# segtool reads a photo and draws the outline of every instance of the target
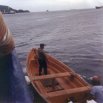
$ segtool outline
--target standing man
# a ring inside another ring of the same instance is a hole
[[[39,75],[43,74],[42,73],[42,69],[44,69],[44,74],[47,75],[47,59],[44,49],[45,44],[40,44],[40,48],[38,48],[38,55],[39,69]]]

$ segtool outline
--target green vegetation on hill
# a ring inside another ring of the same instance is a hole
[[[31,12],[28,10],[21,10],[23,9],[17,10],[12,8],[8,6],[0,5],[0,11],[3,13],[18,13]]]

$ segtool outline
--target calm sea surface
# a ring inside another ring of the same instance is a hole
[[[77,10],[53,12],[36,13],[16,14],[12,14],[4,15],[5,19],[5,20],[11,31],[15,41],[17,54],[24,68],[26,65],[25,60],[26,62],[27,55],[31,48],[38,48],[39,44],[41,43],[45,43],[46,45],[45,50],[50,54],[54,56],[72,68],[78,73],[82,75],[86,75],[87,77],[95,75],[100,75],[103,79],[103,9],[93,9],[89,10]]]

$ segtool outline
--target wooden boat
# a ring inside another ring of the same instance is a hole
[[[35,89],[40,95],[47,103],[68,103],[67,100],[67,99],[71,99],[76,102],[73,103],[86,103],[86,96],[90,89],[90,87],[88,83],[76,73],[69,67],[67,66],[63,63],[59,61],[53,57],[47,54],[46,54],[48,61],[48,75],[43,75],[39,76],[38,70],[39,64],[38,66],[38,61],[36,53],[37,51],[36,49],[32,49],[29,54],[27,60],[27,73],[32,84]]]

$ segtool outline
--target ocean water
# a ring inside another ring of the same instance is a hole
[[[29,13],[21,14],[8,14],[4,15],[5,20],[11,31],[13,35],[15,42],[16,46],[16,50],[21,63],[24,68],[26,67],[26,60],[28,52],[33,48],[38,48],[40,43],[45,43],[46,45],[45,50],[51,55],[52,55],[69,66],[78,73],[82,75],[86,75],[88,77],[95,75],[100,75],[103,79],[103,9],[89,9],[85,10],[74,10],[66,11],[46,12]]]

